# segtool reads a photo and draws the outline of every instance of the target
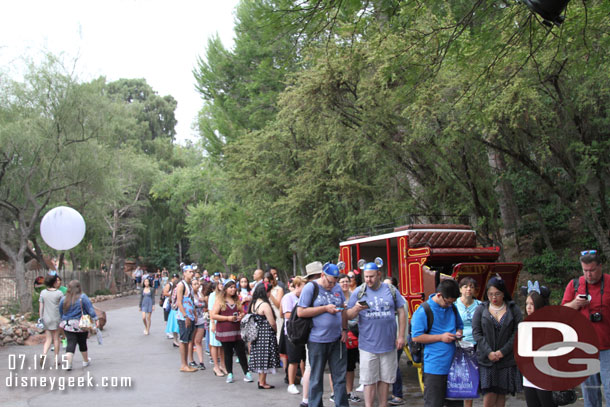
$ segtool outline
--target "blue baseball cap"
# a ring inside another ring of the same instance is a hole
[[[340,272],[338,266],[334,264],[330,263],[326,263],[323,267],[323,273],[330,276],[335,278],[339,277]]]
[[[183,267],[183,272],[186,271],[191,271],[193,270],[192,266],[188,265],[187,265]]]

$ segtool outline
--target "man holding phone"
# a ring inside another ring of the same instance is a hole
[[[597,250],[587,250],[581,252],[580,261],[583,275],[570,281],[566,287],[562,301],[562,305],[567,306],[580,311],[582,315],[591,321],[599,340],[599,356],[601,369],[600,373],[589,376],[581,386],[586,407],[602,407],[601,387],[603,386],[607,406],[610,400],[610,275],[603,273],[602,262]]]
[[[302,318],[312,318],[312,327],[307,345],[307,349],[310,365],[309,394],[308,407],[322,407],[323,383],[324,369],[328,361],[334,388],[335,407],[349,407],[346,388],[347,352],[345,343],[347,328],[347,321],[343,307],[345,298],[340,286],[336,284],[339,274],[338,266],[327,262],[322,268],[321,277],[312,284],[307,284],[303,289],[298,302],[297,311],[298,316]],[[314,284],[318,284],[318,295],[314,298]]]
[[[396,380],[397,363],[396,350],[405,346],[405,338],[406,316],[404,307],[405,299],[398,293],[394,287],[381,282],[381,271],[376,263],[366,263],[363,269],[363,277],[365,282],[352,293],[348,303],[347,318],[351,320],[358,315],[359,320],[358,324],[359,332],[358,342],[360,361],[360,383],[364,385],[365,407],[373,407],[376,395],[379,407],[387,407],[389,385]],[[398,316],[398,335],[395,320],[396,312]]]
[[[411,318],[412,335],[414,342],[425,344],[423,361],[424,381],[424,407],[454,407],[463,405],[463,401],[449,400],[445,399],[447,387],[447,379],[456,347],[454,342],[463,336],[463,323],[454,304],[460,294],[458,283],[452,279],[441,280],[436,289],[436,293],[432,294],[427,301],[433,316],[433,322],[429,328],[425,310],[423,306],[418,307]]]

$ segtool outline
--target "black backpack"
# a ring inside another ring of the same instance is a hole
[[[424,344],[417,342],[412,341],[412,324],[409,324],[407,343],[414,364],[415,363],[423,363],[423,356]],[[425,312],[427,321],[427,330],[423,333],[428,334],[432,327],[434,320],[434,316],[430,306],[427,301],[422,303],[421,307],[422,306]],[[452,307],[456,320],[456,328],[457,326],[458,310],[454,304]]]
[[[286,323],[286,327],[288,339],[295,345],[302,345],[307,343],[313,324],[312,318],[305,318],[297,316],[297,310],[298,304],[295,304],[291,314],[290,318]],[[319,293],[319,285],[313,281],[314,289],[310,307],[312,306]]]

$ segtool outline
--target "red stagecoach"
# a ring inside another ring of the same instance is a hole
[[[345,262],[345,270],[357,269],[358,259],[372,260],[379,256],[384,262],[384,271],[388,277],[397,277],[399,284],[399,290],[408,302],[409,318],[421,303],[433,293],[440,279],[449,278],[459,279],[466,276],[473,277],[481,288],[476,296],[481,300],[488,279],[497,274],[504,279],[508,290],[512,293],[516,286],[519,273],[522,267],[521,263],[506,263],[496,262],[500,254],[500,247],[477,247],[476,233],[470,226],[449,224],[416,224],[396,227],[393,232],[372,236],[354,236],[340,243],[340,260]],[[419,369],[421,384],[421,365],[413,364]],[[404,349],[412,363],[408,349]]]

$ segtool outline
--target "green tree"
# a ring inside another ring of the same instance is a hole
[[[100,139],[108,135],[114,112],[101,90],[100,83],[81,84],[68,74],[54,57],[49,58],[39,66],[30,66],[23,82],[7,81],[1,89],[0,114],[0,248],[4,251],[16,273],[16,280],[21,312],[31,310],[31,293],[25,285],[25,258],[30,238],[35,237],[41,215],[50,204],[60,202],[77,187],[103,176],[103,166],[99,161],[91,159],[101,150]]]

